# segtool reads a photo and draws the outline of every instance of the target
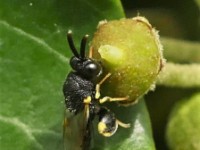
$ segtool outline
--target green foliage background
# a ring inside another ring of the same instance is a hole
[[[45,0],[41,1],[37,0],[32,1],[18,0],[0,0],[0,149],[7,150],[24,150],[28,149],[33,150],[63,150],[62,131],[62,123],[64,115],[64,106],[62,92],[62,85],[66,75],[70,70],[68,63],[71,54],[68,50],[69,48],[66,41],[66,34],[68,29],[73,30],[76,44],[79,44],[81,37],[86,33],[90,34],[91,39],[94,32],[99,21],[105,19],[110,20],[125,17],[125,15],[120,0],[104,0],[100,1],[96,0],[62,0],[58,1],[54,0]],[[186,52],[192,48],[197,52],[195,56],[199,56],[199,45],[198,40],[200,39],[199,24],[199,8],[200,4],[199,0],[193,1],[185,0],[184,2],[179,1],[175,4],[169,1],[162,1],[163,3],[156,1],[145,2],[122,0],[127,16],[133,17],[139,12],[149,18],[150,22],[160,30],[162,35],[166,36],[162,40],[166,49],[166,57],[173,62],[200,62],[199,57],[187,57],[187,55],[180,61],[180,57],[175,57],[174,50],[182,50],[183,45],[187,45]],[[151,132],[151,127],[147,110],[143,99],[138,105],[130,107],[128,112],[121,113],[121,108],[115,111],[121,118],[126,114],[125,120],[131,119],[133,126],[127,130],[120,130],[116,135],[109,140],[98,136],[95,141],[97,146],[96,149],[118,149],[123,150],[132,149],[151,150],[155,149]],[[188,94],[190,95],[198,89],[185,90],[181,90],[176,87],[167,89],[162,87],[153,94],[147,95],[149,109],[153,120],[153,126],[156,130],[155,135],[157,147],[159,148],[159,142],[162,146],[164,140],[159,141],[160,134],[164,135],[163,130],[165,126],[168,113],[175,100],[180,98]],[[179,38],[179,40],[165,38],[168,37]],[[155,8],[165,8],[159,10]],[[153,102],[152,99],[158,99]],[[159,99],[167,99],[162,101]],[[161,105],[166,107],[160,107]]]
[[[75,33],[75,42],[79,43],[81,37],[87,33],[92,35],[99,21],[105,19],[118,19],[124,17],[123,9],[120,2],[112,0],[108,1],[76,1],[71,0],[65,1],[34,1],[30,2],[26,1],[19,1],[0,1],[0,34],[0,70],[1,74],[0,79],[1,86],[0,93],[0,120],[1,124],[0,133],[1,138],[0,145],[1,149],[7,150],[15,148],[16,150],[29,149],[39,150],[46,149],[63,149],[62,134],[62,124],[64,116],[64,106],[62,92],[62,85],[67,74],[70,70],[68,63],[71,54],[68,50],[66,39],[67,30],[70,29]],[[131,146],[140,149],[141,146],[145,149],[154,149],[154,145],[152,139],[149,119],[144,102],[143,101],[135,108],[130,108],[128,113],[133,113],[132,118],[133,126],[128,130],[126,134],[121,134],[119,132],[116,136],[111,138],[108,142],[100,136],[96,138],[96,149],[126,149]],[[120,147],[116,143],[120,142]],[[140,130],[135,129],[137,126]],[[75,133],[77,129],[73,129]]]

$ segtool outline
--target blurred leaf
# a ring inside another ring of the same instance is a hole
[[[173,37],[177,37],[185,39],[196,40],[200,40],[200,9],[199,4],[200,4],[199,0],[176,0],[175,4],[173,0],[148,0],[150,1],[142,0],[135,0],[134,2],[130,0],[122,0],[122,2],[128,15],[128,16],[135,15],[140,12],[140,15],[143,15],[151,20],[153,26],[154,26],[159,30],[161,31],[159,35],[163,35]]]
[[[49,149],[47,150],[63,149],[62,136],[62,124],[64,109],[62,90],[62,85],[66,75],[69,70],[68,61],[70,54],[67,46],[65,34],[69,28],[73,30],[76,44],[79,44],[81,37],[87,33],[91,34],[94,32],[98,22],[103,19],[117,19],[124,17],[123,10],[119,1],[111,0],[98,1],[94,0],[83,1],[63,0],[34,1],[0,0],[0,86],[1,84],[0,93],[0,149],[9,150],[13,149],[18,150],[38,150]],[[135,107],[137,112],[132,113],[141,117],[144,128],[139,135],[135,136],[133,146],[143,150],[143,146],[154,149],[150,130],[148,114],[142,112],[146,112],[145,104],[143,103]],[[145,140],[139,143],[143,145],[136,144],[141,138]],[[137,118],[133,117],[133,121],[137,122]],[[109,139],[103,139],[107,141]]]
[[[200,63],[200,43],[198,42],[193,42],[184,40],[180,40],[169,38],[161,38],[162,43],[164,48],[164,55],[168,62],[169,61],[179,63]],[[180,58],[180,54],[181,52],[181,56]]]
[[[198,64],[187,64],[183,65],[171,63],[166,63],[165,65],[165,69],[161,72],[159,77],[157,81],[157,84],[160,85],[171,87],[191,88],[200,88],[200,75],[199,77],[200,71],[200,65]]]

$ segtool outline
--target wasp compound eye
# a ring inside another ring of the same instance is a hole
[[[94,62],[96,61],[92,61],[87,63],[86,63],[83,68],[83,73],[86,78],[91,78],[99,76],[101,74],[102,68],[99,64],[100,63]]]
[[[79,70],[81,62],[82,61],[78,58],[74,56],[74,58],[73,56],[70,60],[70,66],[75,70]]]

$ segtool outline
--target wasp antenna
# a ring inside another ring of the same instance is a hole
[[[83,60],[85,57],[85,51],[87,40],[89,36],[89,35],[86,34],[82,39],[80,47],[80,55]]]
[[[70,48],[72,51],[75,57],[79,58],[80,57],[78,53],[76,48],[75,47],[72,36],[72,32],[70,29],[67,34],[67,38]]]

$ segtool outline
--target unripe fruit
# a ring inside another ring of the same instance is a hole
[[[100,23],[92,41],[91,46],[94,52],[93,57],[102,61],[105,72],[109,72],[112,74],[107,83],[104,88],[103,86],[104,94],[113,97],[123,97],[127,96],[130,98],[126,101],[121,102],[124,104],[128,104],[136,102],[138,98],[144,95],[148,91],[154,87],[155,82],[160,71],[163,65],[162,51],[162,47],[159,40],[157,32],[155,31],[149,23],[146,18],[142,17],[137,17],[130,19],[124,19],[111,21],[107,22],[105,21]]]
[[[200,150],[200,101],[200,93],[198,93],[190,98],[180,102],[175,106],[170,116],[169,122],[167,126],[167,130],[166,135],[168,144],[171,150]]]

